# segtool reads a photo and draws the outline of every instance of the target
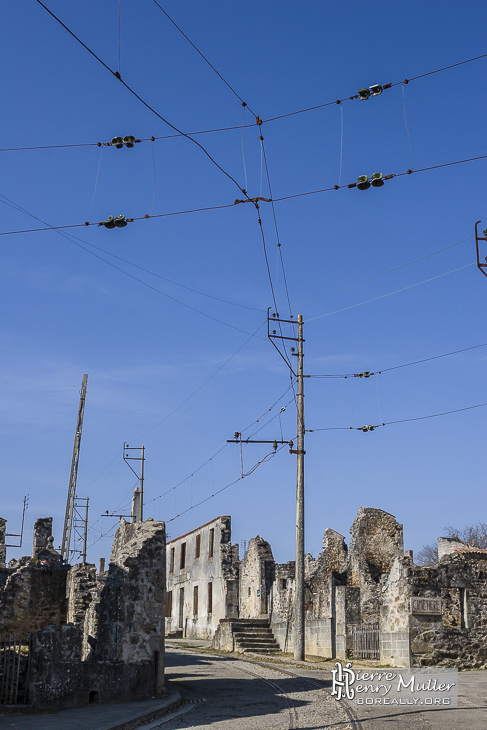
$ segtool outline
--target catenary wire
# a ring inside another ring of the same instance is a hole
[[[383,368],[372,373],[370,373],[371,375],[382,374],[391,371],[415,365],[424,363],[451,356],[483,347],[487,347],[487,343],[483,343],[442,354],[410,362],[387,368]],[[354,377],[357,373],[349,373],[345,374],[337,374],[333,375],[323,374],[311,374],[304,376],[308,378],[349,378]]]
[[[342,103],[346,101],[352,101],[358,98],[356,94],[342,99],[336,100],[290,112],[280,115],[263,119],[264,124],[270,122],[320,109],[325,107]],[[11,151],[25,151],[46,149],[50,149],[93,146],[110,145],[110,143],[91,142],[93,143],[80,143],[48,145],[27,146],[4,148],[0,148],[0,152]],[[486,58],[487,54],[483,54],[433,71],[432,71],[397,82],[391,83],[391,88],[398,85],[408,83],[447,70],[475,61]],[[193,136],[203,134],[219,133],[219,132],[240,130],[242,125],[235,125],[224,127],[188,132],[186,136]],[[180,133],[174,134],[143,138],[141,141],[145,141],[176,138],[180,136]],[[103,64],[111,73],[115,73],[107,66],[99,58],[95,56],[99,62]],[[255,126],[255,121],[254,123],[245,125],[246,128]],[[95,55],[86,45],[86,50]]]
[[[222,167],[210,154],[203,145],[186,133],[179,129],[160,114],[151,106],[133,89],[123,80],[119,72],[114,71],[98,56],[77,36],[45,5],[39,0],[36,1],[79,43],[100,63],[114,76],[115,76],[126,89],[151,112],[172,129],[180,135],[188,139],[201,149],[208,158],[229,180],[231,180],[244,195],[246,194],[235,178]]]
[[[439,413],[431,414],[424,416],[402,419],[381,423],[373,426],[374,429],[384,426],[423,420],[440,417],[453,414],[467,411],[487,406],[487,403],[482,403],[471,406]],[[362,431],[362,427],[356,427],[351,426],[347,427],[330,427],[310,429],[306,429],[306,432],[311,433],[323,431],[340,430],[348,430],[346,431],[355,430]]]
[[[200,212],[234,208],[237,203],[255,202],[249,198],[244,201],[240,200],[236,200],[233,204],[228,204],[209,206],[185,210],[175,211],[151,215],[147,214],[145,215],[127,219],[128,222],[132,222]],[[415,170],[411,170],[401,173],[392,173],[390,177],[386,176],[389,179],[438,169],[446,167],[480,160],[487,159],[487,155],[481,155],[475,157],[444,163]],[[78,224],[52,226],[41,228],[0,232],[0,236],[46,231],[49,230],[60,230],[90,226],[96,226],[101,227],[103,223],[95,223],[85,222]],[[340,186],[336,185],[332,187],[299,193],[266,200],[263,202],[279,202],[332,191],[347,188],[355,188],[358,183],[354,182],[347,185]]]

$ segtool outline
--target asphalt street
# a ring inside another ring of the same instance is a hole
[[[343,701],[337,702],[331,695],[331,668],[311,669],[285,664],[266,664],[264,658],[249,661],[233,656],[220,656],[179,648],[168,648],[166,656],[166,675],[171,685],[178,688],[182,696],[188,703],[183,714],[152,726],[170,730],[201,727],[207,725],[223,730],[251,730],[264,728],[270,730],[301,728],[308,730],[457,730],[462,727],[472,730],[487,730],[487,671],[459,672],[459,707],[443,709],[390,708],[347,705]]]

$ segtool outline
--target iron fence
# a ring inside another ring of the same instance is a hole
[[[28,648],[22,644],[22,638],[19,634],[13,633],[0,636],[0,704],[9,705],[17,704],[25,701],[28,660]]]
[[[362,624],[354,626],[353,633],[353,657],[364,659],[380,659],[380,637],[379,626],[374,624]]]

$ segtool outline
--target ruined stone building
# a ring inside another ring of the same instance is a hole
[[[468,667],[487,665],[487,552],[444,538],[439,539],[439,562],[434,567],[415,566],[411,551],[404,552],[403,529],[394,516],[380,509],[360,507],[351,529],[348,547],[343,536],[328,527],[325,531],[322,551],[315,560],[310,554],[305,557],[305,639],[307,654],[327,657],[372,659],[398,667],[433,665]],[[167,608],[166,631],[180,630],[181,635],[201,638],[214,637],[214,646],[224,650],[253,645],[245,638],[263,636],[268,626],[282,651],[293,651],[294,598],[295,578],[294,561],[278,565],[274,560],[270,544],[259,536],[250,540],[244,556],[239,560],[237,545],[231,546],[230,517],[221,517],[167,544],[168,591],[173,595]],[[208,587],[219,578],[219,601],[208,610]],[[209,558],[210,530],[220,537],[220,549]],[[225,520],[225,529],[217,530],[221,520]]]
[[[212,638],[221,618],[238,617],[238,545],[231,545],[231,518],[227,516],[220,516],[193,531],[168,542],[166,548],[166,568],[167,582],[166,605],[166,634],[183,636],[191,638]]]
[[[22,644],[29,650],[18,653],[18,670],[20,685],[16,687],[15,695],[18,702],[27,702],[36,708],[73,706],[90,702],[103,702],[160,696],[164,690],[165,527],[163,522],[126,523],[123,518],[115,536],[108,570],[97,573],[94,564],[65,565],[52,546],[52,518],[43,518],[35,524],[32,556],[0,563],[0,634],[24,638]],[[14,648],[3,651],[3,660],[8,655],[12,664]]]

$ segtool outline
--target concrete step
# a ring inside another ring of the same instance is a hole
[[[239,650],[239,652],[244,654],[251,653],[271,655],[281,654],[281,650],[267,647],[261,648],[247,648]]]
[[[274,641],[276,640],[262,641],[254,640],[256,641],[246,640],[236,642],[238,647],[244,649],[258,649],[262,648],[279,649],[278,643]]]
[[[254,631],[241,631],[233,632],[234,638],[243,638],[247,637],[252,638],[269,638],[273,639],[275,637],[270,629],[267,630],[261,629]]]

